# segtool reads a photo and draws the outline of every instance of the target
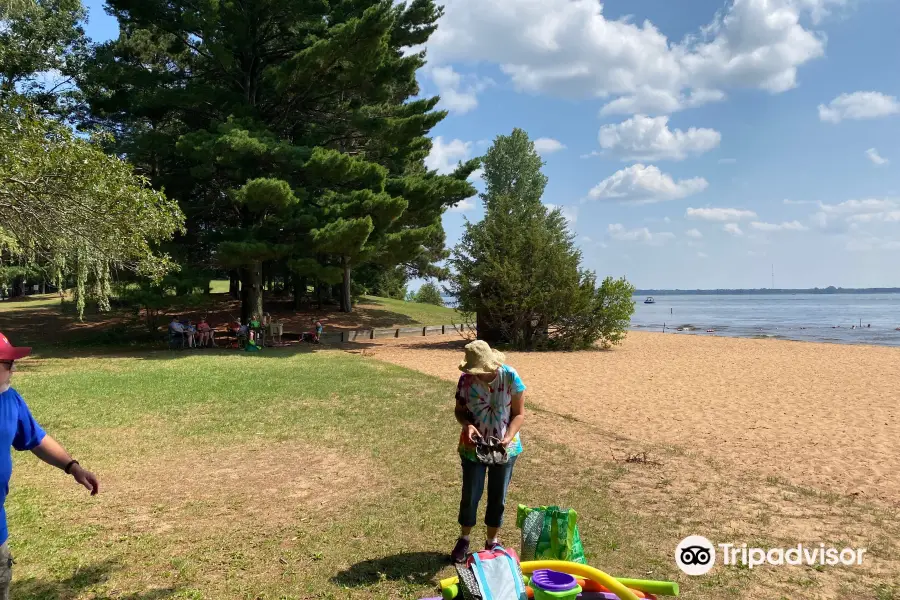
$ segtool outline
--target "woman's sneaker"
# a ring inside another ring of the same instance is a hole
[[[462,563],[466,561],[469,549],[469,541],[461,537],[457,541],[451,553],[450,558],[453,563]]]
[[[485,550],[490,551],[494,551],[497,547],[501,547],[502,545],[499,541],[496,541],[492,542],[486,542],[485,546]]]

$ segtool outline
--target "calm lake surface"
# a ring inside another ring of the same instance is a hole
[[[636,330],[664,330],[683,328],[685,333],[708,335],[707,330],[714,329],[717,335],[741,337],[768,337],[803,341],[900,346],[900,331],[894,331],[900,324],[900,294],[788,294],[782,295],[670,295],[654,296],[656,304],[644,304],[645,297],[635,297],[636,307],[631,326]]]

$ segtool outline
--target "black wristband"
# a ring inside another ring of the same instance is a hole
[[[65,474],[70,474],[70,470],[73,465],[80,464],[77,460],[71,460],[66,466],[64,470]]]

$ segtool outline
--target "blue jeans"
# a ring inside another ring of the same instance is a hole
[[[471,527],[476,524],[478,505],[483,493],[486,478],[488,482],[488,494],[485,518],[485,525],[489,527],[502,527],[506,496],[516,457],[510,457],[507,464],[490,466],[462,458],[462,493],[458,521],[462,527]]]

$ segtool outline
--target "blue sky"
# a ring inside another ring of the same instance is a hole
[[[900,76],[898,72],[900,3],[893,0],[608,0],[446,0],[445,15],[428,46],[429,66],[419,74],[424,94],[440,94],[450,116],[433,131],[436,145],[428,164],[447,171],[460,160],[480,155],[494,137],[522,127],[539,143],[549,181],[544,201],[563,208],[583,250],[585,265],[602,275],[625,275],[638,287],[678,288],[769,287],[773,263],[776,287],[900,286]],[[464,219],[481,219],[481,204],[477,196],[444,216],[449,245],[458,241]],[[103,13],[100,0],[89,0],[88,34],[97,41],[117,35],[116,22]]]

